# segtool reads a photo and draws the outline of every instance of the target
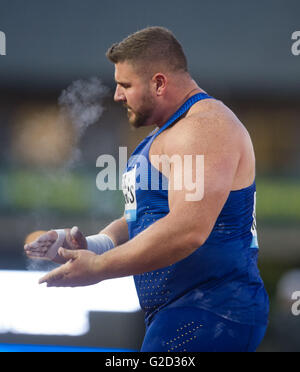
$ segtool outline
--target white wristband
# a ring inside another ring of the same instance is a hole
[[[58,230],[54,230],[58,235],[58,237],[56,241],[48,250],[46,254],[46,257],[51,260],[54,260],[57,255],[58,251],[59,248],[62,247],[66,237],[66,234],[64,229],[60,229]]]
[[[115,247],[113,242],[110,237],[105,234],[99,234],[95,235],[86,237],[87,242],[88,246],[88,250],[89,250],[99,255],[103,254],[103,253],[112,249]]]

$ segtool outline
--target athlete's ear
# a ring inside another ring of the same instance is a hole
[[[167,76],[162,73],[158,73],[153,76],[152,81],[154,85],[155,91],[158,96],[162,96],[165,91],[167,84]]]

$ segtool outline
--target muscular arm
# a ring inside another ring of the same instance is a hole
[[[109,224],[109,225],[99,232],[99,234],[102,233],[108,235],[114,243],[115,247],[125,243],[129,240],[127,223],[124,217],[120,217],[122,218],[116,220]]]
[[[169,157],[178,153],[183,159],[185,155],[191,155],[195,165],[187,172],[192,171],[192,180],[197,181],[196,166],[196,155],[204,155],[204,191],[201,200],[189,200],[193,194],[184,181],[182,190],[176,190],[173,186],[175,178],[179,176],[175,165],[171,163],[169,182],[171,186],[169,193],[169,199],[170,213],[165,217],[159,220],[130,241],[105,254],[98,260],[99,278],[110,278],[142,273],[165,267],[185,258],[191,254],[206,241],[211,232],[232,188],[240,159],[239,136],[232,133],[234,125],[220,125],[208,119],[205,124],[212,127],[206,132],[205,141],[200,139],[201,128],[197,128],[197,123],[186,123],[186,128],[190,129],[171,141],[172,146],[167,149]],[[200,190],[197,194],[202,195]]]
[[[143,273],[169,266],[187,257],[206,241],[226,201],[234,183],[241,156],[240,136],[234,132],[239,130],[235,123],[221,123],[216,120],[201,121],[201,126],[205,125],[207,129],[205,135],[197,120],[185,119],[184,131],[168,142],[172,144],[163,152],[170,156],[174,154],[180,155],[182,159],[186,155],[204,155],[204,193],[201,200],[189,201],[186,195],[192,193],[187,187],[177,190],[171,187],[169,191],[169,201],[170,211],[168,215],[153,224],[133,239],[122,244],[100,256],[86,257],[80,253],[74,256],[68,255],[72,261],[62,270],[46,276],[40,282],[46,282],[50,285],[86,285],[113,278]],[[171,163],[169,179],[171,185],[179,173]],[[196,167],[192,167],[192,179],[196,180]],[[109,234],[114,230],[111,225]]]
[[[123,217],[114,221],[98,233],[107,235],[104,237],[99,236],[99,240],[97,234],[86,238],[77,226],[70,229],[53,230],[39,234],[38,238],[34,241],[26,241],[24,248],[25,252],[29,258],[51,260],[58,264],[62,264],[66,263],[66,259],[57,254],[57,251],[60,246],[69,250],[89,250],[98,254],[102,254],[106,251],[111,249],[128,241],[128,227],[125,219]]]

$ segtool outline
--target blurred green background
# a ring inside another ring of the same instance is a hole
[[[7,55],[0,58],[0,269],[8,270],[13,269],[26,270],[28,262],[23,254],[23,241],[31,231],[78,225],[86,235],[93,234],[124,212],[122,191],[99,191],[96,186],[96,177],[100,170],[95,166],[98,155],[109,154],[118,159],[119,146],[128,146],[128,155],[151,129],[131,130],[126,118],[125,111],[113,102],[113,67],[105,58],[105,51],[114,42],[141,28],[151,25],[160,25],[170,28],[182,43],[190,62],[190,72],[201,87],[230,107],[244,124],[252,137],[257,159],[257,216],[260,251],[259,267],[271,300],[271,308],[269,329],[259,351],[300,351],[300,318],[291,313],[291,294],[300,290],[300,234],[299,230],[300,216],[300,90],[299,86],[300,58],[291,54],[291,33],[300,28],[299,20],[300,6],[299,1],[264,0],[248,3],[231,0],[223,3],[215,0],[208,3],[194,0],[183,3],[177,0],[143,2],[133,1],[125,3],[120,1],[68,0],[45,2],[36,1],[0,0],[0,30],[7,34]],[[60,125],[58,99],[62,91],[74,81],[97,75],[110,90],[101,104],[106,109],[94,124],[90,125],[77,142],[72,126]]]

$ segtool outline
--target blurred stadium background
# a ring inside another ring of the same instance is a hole
[[[112,98],[114,89],[113,66],[105,59],[105,52],[110,45],[137,30],[152,25],[160,25],[170,28],[182,43],[189,60],[190,71],[202,88],[229,106],[246,126],[252,136],[257,156],[257,216],[261,250],[259,266],[271,300],[270,326],[260,351],[300,351],[300,316],[293,316],[291,310],[291,293],[300,290],[300,230],[300,119],[300,57],[291,55],[292,33],[299,28],[300,3],[296,0],[269,0],[246,2],[232,1],[186,1],[172,0],[144,2],[133,0],[126,2],[119,0],[62,0],[42,1],[0,0],[0,30],[5,32],[7,40],[7,55],[0,58],[0,270],[27,270],[28,263],[23,254],[23,240],[31,231],[78,225],[86,235],[93,234],[111,220],[120,216],[123,211],[121,191],[98,191],[96,185],[96,158],[102,154],[112,154],[118,159],[118,146],[128,146],[128,154],[149,130],[131,131],[124,110],[114,103]],[[0,343],[34,343],[109,347],[138,348],[143,332],[141,312],[137,311],[130,314],[102,312],[91,312],[91,331],[83,336],[54,336],[22,334],[0,329]],[[110,90],[104,102],[105,111],[97,123],[89,127],[78,145],[82,155],[70,169],[63,168],[73,148],[75,139],[58,122],[58,98],[64,89],[77,79],[87,79],[92,76],[99,77]],[[114,337],[109,332],[109,321],[119,330]],[[2,289],[5,284],[0,282],[0,302]],[[129,333],[125,340],[121,334]]]

